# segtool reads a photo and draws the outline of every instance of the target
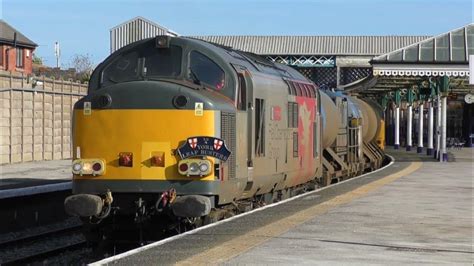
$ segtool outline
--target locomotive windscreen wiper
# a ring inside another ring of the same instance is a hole
[[[200,80],[194,71],[190,68],[189,70],[190,70],[191,77],[194,83],[198,85],[202,85]]]

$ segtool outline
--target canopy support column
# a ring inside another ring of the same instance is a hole
[[[433,113],[433,102],[432,100],[427,104],[429,104],[428,115],[428,138],[427,151],[427,155],[432,155],[433,153],[433,126],[434,122]]]
[[[399,149],[400,145],[400,112],[401,98],[400,91],[398,90],[396,91],[395,92],[395,124],[394,149]]]
[[[424,110],[424,106],[423,102],[420,102],[419,107],[419,114],[418,133],[418,138],[417,153],[422,153],[423,151],[423,128]]]
[[[409,105],[407,109],[407,132],[406,147],[406,151],[411,151],[412,145],[412,105]]]
[[[441,99],[439,95],[438,95],[437,99],[436,112],[436,147],[434,155],[435,158],[438,159],[440,158],[441,142]]]
[[[441,152],[440,161],[448,161],[447,150],[446,151],[447,127],[447,98],[448,97],[444,96],[440,99],[442,99],[441,104]]]
[[[395,136],[394,145],[394,149],[399,149],[400,143],[400,107],[397,105],[395,109]]]
[[[412,123],[413,117],[412,112],[414,97],[413,89],[408,87],[407,92],[407,120],[406,147],[406,151],[411,151],[412,145]]]

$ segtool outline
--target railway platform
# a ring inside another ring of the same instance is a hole
[[[378,171],[262,208],[207,226],[96,262],[95,264],[138,265],[175,264],[181,265],[210,264],[239,265],[256,264],[356,264],[360,265],[375,264],[458,264],[471,265],[474,257],[473,246],[473,149],[468,148],[460,150],[450,150],[450,163],[440,163],[429,157],[412,152],[387,150],[395,159],[394,163]]]
[[[71,171],[71,160],[55,160],[53,161],[41,161],[4,165],[0,165],[0,199],[10,197],[25,196],[58,190],[71,189],[71,180],[72,176]]]

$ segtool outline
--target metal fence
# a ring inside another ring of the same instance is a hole
[[[87,85],[71,81],[56,80],[43,77],[34,77],[0,71],[0,164],[5,164],[31,161],[65,159],[71,158],[71,128],[72,108],[75,102],[87,93]]]

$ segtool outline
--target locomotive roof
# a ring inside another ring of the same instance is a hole
[[[229,63],[241,65],[246,67],[250,70],[261,72],[267,74],[281,76],[286,78],[308,82],[308,80],[299,72],[293,68],[279,63],[273,62],[256,54],[234,49],[231,47],[226,46],[191,37],[173,37],[184,39],[192,43],[203,46],[213,51]]]
[[[180,45],[189,50],[193,50],[194,49],[203,51],[209,55],[213,55],[213,56],[218,64],[227,64],[226,68],[232,69],[232,65],[245,66],[249,72],[253,73],[258,72],[263,74],[277,76],[284,79],[296,80],[308,83],[311,82],[300,73],[291,67],[270,61],[255,54],[237,50],[221,45],[190,37],[175,37],[167,36],[171,38],[170,45]],[[95,88],[99,87],[99,73],[109,64],[119,56],[123,54],[136,49],[140,49],[141,46],[156,39],[156,37],[138,41],[121,48],[113,53],[97,66],[90,80],[89,88]]]

